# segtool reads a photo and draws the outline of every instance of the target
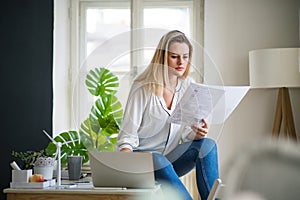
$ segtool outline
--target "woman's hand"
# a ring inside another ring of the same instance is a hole
[[[206,120],[204,119],[202,119],[201,122],[202,122],[202,126],[198,125],[194,125],[190,128],[192,128],[192,131],[189,136],[189,139],[195,140],[199,140],[205,137],[208,132],[208,124]]]
[[[124,152],[132,152],[131,149],[127,148],[123,148],[119,151]]]

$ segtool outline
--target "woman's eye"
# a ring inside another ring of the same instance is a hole
[[[176,59],[181,57],[182,56],[174,55],[169,56],[173,59]],[[183,56],[182,58],[186,60],[187,59],[189,59],[189,56]]]

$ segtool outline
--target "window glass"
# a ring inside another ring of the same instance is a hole
[[[188,36],[190,36],[191,30],[191,25],[190,25],[192,20],[190,18],[190,9],[187,5],[186,7],[163,7],[145,8],[144,11],[144,27],[147,28],[154,28],[170,30],[178,30],[183,32]],[[154,49],[148,49],[144,51],[144,58],[146,63],[150,62],[151,59],[154,53]],[[156,40],[155,44],[157,44],[160,38],[160,37],[154,39]]]
[[[115,41],[113,38],[121,33],[130,31],[130,9],[111,8],[111,9],[92,8],[88,8],[86,12],[86,44],[86,55],[87,59],[92,52],[98,48],[104,48],[104,43],[111,40],[110,46],[117,48],[120,48],[120,45],[127,46],[123,48],[130,49],[129,37],[121,43],[116,39]],[[112,55],[113,63],[109,63],[113,66],[110,70],[116,72],[122,72],[129,71],[130,55],[128,54],[123,56],[115,55],[117,56]],[[111,55],[115,52],[111,51]],[[97,55],[100,57],[102,55]]]
[[[85,48],[86,50],[85,55],[86,59],[96,48],[101,48],[101,44],[109,40],[112,41],[112,46],[116,46],[125,45],[124,49],[130,48],[130,42],[129,38],[130,36],[128,33],[128,40],[121,43],[114,43],[119,41],[117,40],[113,41],[113,37],[126,32],[130,31],[130,9],[118,9],[110,8],[112,9],[103,8],[105,9],[97,8],[88,8],[86,12],[86,31],[85,29],[86,41]],[[181,31],[190,37],[191,29],[191,25],[190,12],[191,8],[187,7],[166,7],[164,8],[160,7],[148,8],[144,8],[143,27],[148,28],[155,28],[168,30],[172,30],[176,29]],[[110,63],[112,66],[110,70],[118,74],[123,74],[130,71],[130,54],[124,55],[115,55],[118,57],[113,59],[113,63]],[[147,65],[150,61],[154,52],[154,48],[150,49],[145,49],[141,55],[143,55],[142,62],[142,66]],[[153,40],[152,44],[157,44],[160,37],[145,38],[148,40]],[[114,50],[110,53],[113,54]]]
[[[172,8],[145,8],[144,11],[144,27],[147,28],[152,28],[173,29],[177,29],[185,32],[185,34],[190,35],[190,8],[186,7],[182,8],[181,7],[177,8],[176,7]]]

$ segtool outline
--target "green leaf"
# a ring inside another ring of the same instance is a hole
[[[83,163],[86,163],[88,160],[88,152],[86,148],[83,144],[80,137],[78,132],[76,131],[66,131],[68,132],[63,132],[54,138],[55,141],[63,143],[66,142],[71,142],[67,144],[63,144],[61,148],[61,161],[62,165],[66,165],[67,161],[67,156],[79,155],[83,157]],[[48,146],[46,148],[46,153],[50,155],[55,156],[57,150],[56,149],[56,145],[52,142],[50,142]]]
[[[85,82],[87,87],[89,91],[92,95],[97,96],[104,95],[113,94],[117,92],[117,88],[119,85],[119,81],[117,76],[116,76],[107,69],[103,68],[95,68],[94,70],[90,70],[86,77],[86,81]]]
[[[116,146],[109,141],[106,141],[106,142],[101,145],[100,145],[98,149],[101,151],[114,151],[115,147]]]
[[[115,95],[101,95],[96,101],[94,106],[93,106],[91,110],[91,114],[90,118],[93,118],[93,120],[99,119],[103,119],[109,116],[110,115],[112,115],[115,120],[118,124],[119,125],[121,124],[123,116],[123,111],[121,102],[118,99]]]
[[[80,132],[81,138],[84,138],[84,144],[87,149],[95,149],[99,150],[108,149],[113,149],[111,148],[106,148],[107,144],[107,140],[110,140],[110,136],[114,134],[118,134],[120,124],[122,120],[123,114],[122,106],[116,96],[112,95],[103,95],[98,99],[96,100],[95,104],[92,108],[88,119],[83,122],[80,127]],[[112,143],[112,144],[116,144],[115,143],[114,139]],[[106,144],[105,148],[104,148],[103,144]]]
[[[93,151],[98,149],[99,145],[103,144],[106,140],[106,137],[100,133],[100,127],[98,132],[94,132],[92,128],[91,129],[91,124],[89,119],[87,119],[81,124],[79,132],[80,133],[81,141],[88,151]]]

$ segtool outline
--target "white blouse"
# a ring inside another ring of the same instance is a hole
[[[176,87],[176,92],[174,96],[171,109],[169,111],[162,96],[157,96],[151,92],[140,83],[134,83],[131,88],[124,113],[123,121],[118,135],[117,144],[117,149],[128,148],[132,150],[156,152],[159,152],[165,155],[172,151],[181,141],[188,141],[187,136],[191,130],[191,128],[176,124],[171,123],[168,121],[169,117],[175,108],[180,99],[189,85],[193,80],[190,78],[186,78],[185,80],[179,79],[178,83]]]

